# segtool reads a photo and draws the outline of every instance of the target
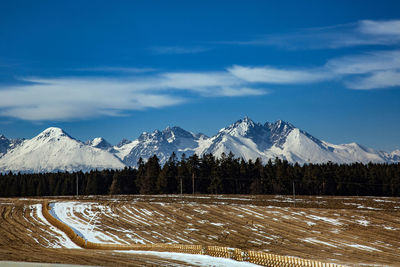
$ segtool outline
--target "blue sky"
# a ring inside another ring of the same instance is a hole
[[[358,142],[367,146],[388,151],[400,149],[400,1],[273,1],[130,1],[16,1],[0,2],[0,132],[10,138],[21,137],[30,138],[49,126],[61,127],[80,141],[102,136],[114,144],[123,138],[134,139],[142,132],[178,125],[188,130],[213,135],[221,128],[245,116],[259,122],[285,120],[321,139],[334,143]]]

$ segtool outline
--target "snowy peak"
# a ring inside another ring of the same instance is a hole
[[[274,123],[270,123],[268,122],[264,124],[264,127],[266,127],[270,133],[270,143],[273,144],[278,147],[282,147],[283,145],[286,141],[287,137],[293,130],[297,128],[291,124],[281,120],[279,120]]]
[[[220,130],[216,136],[210,138],[209,146],[202,150],[200,154],[214,154],[215,156],[219,156],[223,153],[228,154],[231,152],[238,157],[242,157],[245,159],[254,159],[262,156],[262,151],[263,151],[272,145],[269,142],[269,130],[259,123],[256,123],[246,116],[244,119],[239,120],[227,127]]]
[[[244,118],[239,120],[227,127],[220,130],[220,133],[225,133],[234,136],[246,136],[251,130],[252,129],[257,126],[262,126],[259,124],[257,124],[253,122],[250,118],[246,117]]]
[[[400,149],[399,149],[392,151],[391,154],[394,155],[400,156]]]
[[[144,131],[137,139],[132,141],[125,139],[114,147],[103,138],[99,137],[84,143],[73,138],[60,128],[50,127],[35,137],[29,140],[10,140],[0,134],[0,172],[11,170],[27,172],[58,171],[69,171],[114,168],[122,168],[126,166],[135,166],[140,158],[146,160],[154,155],[159,158],[160,164],[164,164],[174,152],[179,159],[184,154],[189,157],[195,153],[199,156],[210,153],[217,157],[231,152],[237,157],[241,157],[246,160],[261,158],[264,162],[277,157],[284,159],[292,163],[324,163],[329,161],[337,163],[369,162],[382,163],[393,163],[400,162],[400,150],[396,150],[390,153],[375,150],[355,143],[335,145],[318,139],[289,123],[281,120],[275,122],[257,123],[246,117],[222,129],[215,136],[209,137],[202,134],[195,134],[176,126],[154,131],[150,133]]]
[[[228,142],[233,136],[233,142],[237,142],[242,143],[246,140],[246,142],[252,142],[259,151],[257,152],[258,154],[264,151],[269,149],[273,146],[281,147],[286,142],[286,138],[293,129],[297,129],[291,124],[280,120],[274,123],[268,123],[268,122],[263,125],[259,123],[256,123],[248,117],[244,117],[246,118],[239,120],[226,128],[221,129],[214,141],[218,143],[224,142]],[[219,147],[224,146],[221,144],[213,144],[212,147]],[[229,147],[236,146],[231,141]],[[216,149],[212,148],[207,150],[210,152]],[[229,137],[223,135],[228,135],[232,137]]]
[[[147,159],[154,155],[155,155],[160,159],[160,163],[165,163],[174,151],[179,158],[184,153],[187,155],[192,155],[195,149],[199,146],[198,144],[200,137],[179,127],[176,126],[172,127],[168,127],[161,131],[157,130],[151,133],[143,132],[138,138],[138,139],[117,149],[119,153],[116,153],[124,163],[131,166],[135,166],[139,159],[140,158]]]
[[[45,130],[34,138],[27,140],[16,146],[0,158],[0,171],[44,172],[65,171],[77,171],[81,170],[86,171],[93,169],[118,168],[123,168],[125,165],[116,157],[112,154],[106,151],[86,145],[79,141],[71,137],[60,128],[51,127]]]
[[[121,140],[116,146],[117,148],[121,148],[123,146],[132,142],[132,141],[129,140],[124,138],[124,139]]]
[[[279,120],[274,123],[268,123],[270,122],[265,123],[265,127],[269,128],[272,133],[285,134],[296,128],[295,126],[290,123],[280,120]]]
[[[112,145],[103,138],[102,137],[98,137],[88,141],[84,144],[86,144],[90,146],[102,149],[107,149],[112,148]]]
[[[161,136],[161,132],[159,130],[155,130],[153,133],[143,132],[138,138],[139,141],[146,141],[159,138]]]
[[[59,141],[60,138],[65,138],[74,139],[71,137],[65,132],[61,129],[56,127],[49,127],[34,138],[37,141],[55,141],[55,140]]]
[[[179,138],[193,138],[194,135],[191,133],[179,127],[175,126],[173,127],[168,127],[162,131],[162,133],[164,136],[170,143]]]
[[[11,143],[9,139],[7,139],[4,135],[0,135],[0,157],[8,151]]]
[[[186,147],[192,147],[195,145],[194,141],[199,138],[196,135],[181,128],[176,126],[173,127],[168,127],[162,131],[162,135],[165,140],[169,143],[174,145],[177,147],[181,148],[185,146]]]
[[[400,149],[396,150],[393,150],[395,151],[391,152],[389,157],[390,157],[393,162],[400,162]]]
[[[139,136],[137,140],[143,142],[166,142],[171,143],[180,142],[180,140],[185,139],[192,139],[197,138],[196,135],[181,128],[176,126],[172,127],[168,127],[166,128],[162,131],[156,130],[152,133],[144,132]]]
[[[23,139],[9,139],[4,136],[5,135],[0,135],[0,157],[1,157],[6,153],[22,143],[25,140]]]

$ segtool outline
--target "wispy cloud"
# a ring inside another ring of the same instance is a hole
[[[236,65],[228,69],[233,75],[241,79],[245,80],[249,82],[256,82],[276,84],[284,84],[305,83],[309,83],[318,82],[326,80],[333,78],[332,74],[321,69],[309,69],[305,70],[285,69],[280,69],[272,67],[250,67],[238,66]]]
[[[304,83],[314,83],[332,80],[342,82],[345,87],[352,89],[376,89],[400,86],[400,50],[392,50],[390,51],[376,51],[358,55],[345,56],[329,60],[326,64],[316,68],[303,69],[289,68],[284,69],[267,66],[260,67],[246,66],[234,66],[227,69],[231,74],[238,78],[252,83],[256,82],[270,84],[280,84],[284,85]]]
[[[277,46],[290,49],[320,49],[325,48],[334,49],[353,46],[374,45],[384,45],[382,46],[400,44],[400,20],[386,20],[382,21],[366,20],[362,20],[354,23],[345,24],[319,28],[300,29],[300,30],[288,33],[266,35],[262,37],[251,40],[231,41],[224,43],[242,45]]]
[[[110,72],[129,73],[144,73],[153,72],[157,70],[153,68],[142,68],[122,67],[115,67],[107,66],[104,66],[100,67],[92,67],[80,68],[72,69],[76,71],[91,72]]]
[[[388,51],[375,51],[369,52],[359,55],[354,55],[341,57],[333,59],[327,62],[325,67],[329,70],[339,74],[362,74],[369,73],[375,71],[395,69],[400,69],[400,50],[390,50]]]
[[[272,66],[246,66],[234,65],[224,70],[218,71],[192,72],[161,72],[152,69],[144,70],[110,68],[93,68],[97,71],[126,71],[128,75],[122,77],[117,75],[106,78],[91,77],[47,78],[37,78],[24,79],[24,83],[20,83],[12,85],[3,85],[0,89],[0,116],[16,118],[33,121],[54,120],[66,120],[88,118],[102,116],[121,116],[132,110],[139,110],[151,108],[163,108],[182,104],[199,97],[237,97],[262,95],[269,92],[263,88],[271,84],[280,85],[287,85],[317,83],[328,81],[335,81],[350,89],[366,90],[396,87],[400,87],[400,49],[381,51],[374,51],[362,54],[339,57],[329,60],[322,66],[311,68],[279,68]],[[387,26],[385,31],[391,32],[396,30]],[[385,32],[374,29],[373,31]]]
[[[131,83],[127,81],[92,79],[83,79],[74,78],[70,79],[43,79],[29,80],[37,84],[26,86],[18,86],[0,90],[0,115],[7,116],[27,120],[65,120],[81,118],[87,118],[105,115],[112,116],[121,115],[123,111],[130,110],[138,110],[151,107],[156,108],[164,107],[182,103],[184,99],[178,97],[160,93],[138,91],[133,88]]]
[[[325,66],[326,70],[339,75],[343,76],[345,86],[352,89],[376,89],[400,86],[400,50],[394,50],[390,51],[376,51],[360,55],[343,57],[330,60]]]
[[[363,20],[358,23],[358,30],[362,33],[372,35],[378,35],[395,36],[399,37],[400,35],[400,20],[393,20],[379,21],[367,20]]]
[[[400,86],[400,70],[389,70],[387,71],[376,71],[365,77],[360,77],[346,82],[347,87],[354,89],[360,89],[365,90],[381,88],[386,88],[391,87]]]
[[[159,73],[151,75],[136,76],[122,79],[86,77],[78,77],[53,79],[41,78],[27,79],[29,85],[20,85],[8,86],[0,90],[0,115],[10,117],[33,121],[54,120],[66,120],[88,118],[102,116],[120,116],[131,110],[138,110],[150,108],[161,108],[185,103],[193,97],[234,97],[260,95],[267,93],[264,89],[253,88],[249,82],[238,78],[226,71],[210,72],[196,73],[192,72],[170,73]]]
[[[197,46],[193,47],[175,46],[154,46],[150,48],[151,51],[156,54],[194,54],[204,52],[210,50],[210,48],[206,47]]]

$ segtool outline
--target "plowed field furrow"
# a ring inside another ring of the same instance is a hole
[[[281,255],[288,255],[317,260],[343,263],[358,266],[362,263],[367,265],[400,266],[400,201],[396,198],[328,197],[298,197],[295,209],[290,198],[281,196],[208,196],[121,196],[115,197],[103,196],[83,197],[78,200],[74,198],[53,198],[49,201],[66,207],[65,217],[66,223],[79,226],[83,234],[89,234],[96,237],[99,242],[120,244],[151,243],[168,243],[213,245],[265,251]],[[186,265],[190,264],[170,259],[164,259],[153,255],[120,253],[113,251],[74,249],[56,249],[67,246],[66,240],[59,231],[42,219],[40,208],[34,205],[42,203],[42,199],[0,199],[0,260],[16,260],[117,266]]]

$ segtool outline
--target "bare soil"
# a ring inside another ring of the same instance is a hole
[[[183,196],[111,196],[67,197],[45,198],[53,202],[76,201],[80,203],[87,203],[92,212],[100,211],[99,206],[109,207],[110,212],[99,213],[94,229],[118,238],[119,242],[128,243],[142,242],[149,243],[170,243],[214,245],[261,251],[354,266],[400,266],[400,198],[354,197],[319,197],[297,196],[295,204],[290,196],[187,195]],[[9,198],[0,200],[0,260],[79,264],[110,266],[179,265],[189,265],[187,263],[150,255],[136,255],[108,251],[60,248],[53,247],[62,247],[58,234],[39,218],[32,205],[42,203],[43,198],[32,198],[26,199]],[[77,212],[73,214],[77,219],[89,222],[89,216]]]

